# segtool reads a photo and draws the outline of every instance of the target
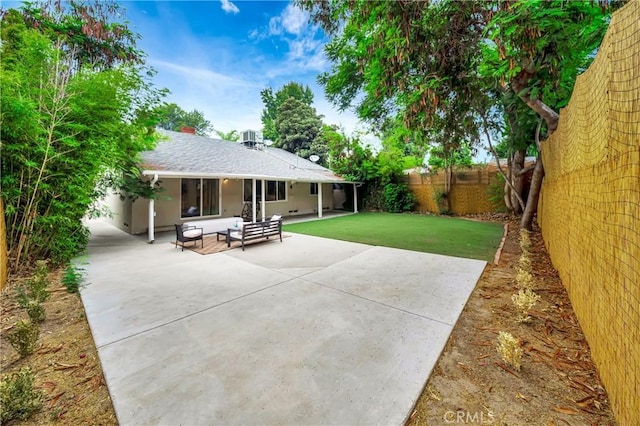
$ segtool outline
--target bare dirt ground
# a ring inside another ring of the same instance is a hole
[[[510,296],[518,292],[515,280],[517,263],[521,253],[517,223],[509,223],[509,233],[498,265],[488,265],[466,306],[415,408],[407,425],[473,424],[524,425],[616,425],[607,396],[590,356],[590,350],[575,316],[566,292],[548,257],[539,231],[532,232],[531,262],[536,284],[533,289],[542,299],[529,314],[533,318],[527,323],[517,323],[515,309]],[[496,350],[499,331],[509,332],[520,339],[523,352],[522,367],[518,372],[506,364]]]
[[[532,265],[537,284],[534,290],[543,298],[531,313],[532,321],[522,324],[515,322],[515,312],[510,296],[518,291],[514,281],[520,250],[516,223],[511,223],[499,265],[488,265],[461,316],[417,404],[408,425],[472,424],[545,425],[614,425],[615,421],[608,404],[607,396],[590,357],[589,348],[578,324],[563,286],[551,265],[538,232],[532,234]],[[36,385],[45,392],[44,409],[26,421],[11,424],[116,425],[116,419],[81,301],[77,294],[69,294],[61,284],[59,272],[51,274],[51,299],[45,303],[47,318],[42,326],[38,350],[22,360],[3,337],[18,319],[27,317],[13,301],[11,284],[4,292],[1,302],[0,368],[4,374],[29,365],[37,374]],[[507,331],[521,339],[524,352],[521,371],[517,372],[503,362],[496,350],[498,331]]]
[[[49,288],[51,295],[50,299],[44,303],[47,317],[41,328],[38,346],[34,353],[22,359],[6,340],[5,335],[19,319],[28,319],[26,313],[17,306],[13,299],[13,288],[18,277],[11,277],[8,287],[3,291],[0,308],[0,371],[4,374],[29,366],[36,375],[36,386],[43,390],[45,397],[43,409],[25,421],[13,422],[8,424],[46,425],[51,424],[78,425],[118,425],[96,350],[79,294],[69,294],[60,281],[61,271],[50,274],[51,284]]]

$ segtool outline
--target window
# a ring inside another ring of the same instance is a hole
[[[310,183],[310,195],[315,196],[313,195],[318,195],[318,184],[316,183]]]
[[[286,200],[286,181],[276,181],[270,180],[266,181],[265,194],[265,199],[267,202],[272,201],[281,201]],[[252,201],[252,179],[244,179],[244,193],[243,197],[244,201]],[[256,195],[259,201],[261,199],[261,180],[256,180]]]
[[[220,188],[219,179],[182,179],[181,190],[181,218],[190,217],[213,216],[220,214]]]
[[[243,193],[244,191],[243,199],[246,203],[246,201],[251,201],[252,199],[252,180],[250,179],[245,179],[243,185]],[[256,193],[259,200],[261,197],[261,189],[262,181],[260,180],[256,180]]]

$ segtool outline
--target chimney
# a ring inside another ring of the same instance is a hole
[[[181,132],[184,133],[194,134],[195,136],[196,130],[194,127],[189,127],[185,126],[181,128]]]

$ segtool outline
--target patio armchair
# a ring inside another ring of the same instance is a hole
[[[179,242],[181,244],[182,252],[184,249],[184,244],[187,242],[194,242],[194,247],[197,246],[197,241],[200,240],[203,248],[203,228],[199,228],[192,226],[181,224],[175,224],[176,232],[176,249]]]

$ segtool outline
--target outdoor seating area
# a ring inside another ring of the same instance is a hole
[[[282,216],[276,213],[269,220],[252,223],[243,221],[237,217],[188,222],[181,224],[175,224],[176,235],[175,246],[180,245],[183,252],[186,243],[195,243],[191,245],[186,247],[200,254],[211,254],[232,249],[232,241],[239,241],[243,251],[247,242],[263,239],[268,240],[271,236],[279,237],[282,243]],[[224,242],[219,238],[224,236]],[[200,245],[196,244],[200,240]]]
[[[181,251],[184,251],[184,244],[186,243],[193,242],[195,248],[197,245],[197,241],[201,241],[201,247],[204,247],[204,243],[203,238],[204,233],[203,228],[199,228],[195,226],[192,226],[184,224],[175,224],[176,234],[176,239],[175,244],[177,249],[179,242],[181,247]]]
[[[244,223],[240,230],[230,229],[227,231],[226,238],[227,245],[229,248],[231,244],[231,240],[236,240],[241,242],[241,246],[243,251],[245,250],[245,241],[248,241],[260,239],[269,239],[270,236],[279,236],[281,243],[282,241],[282,218],[278,215],[274,215],[271,220],[262,222],[248,223]]]

